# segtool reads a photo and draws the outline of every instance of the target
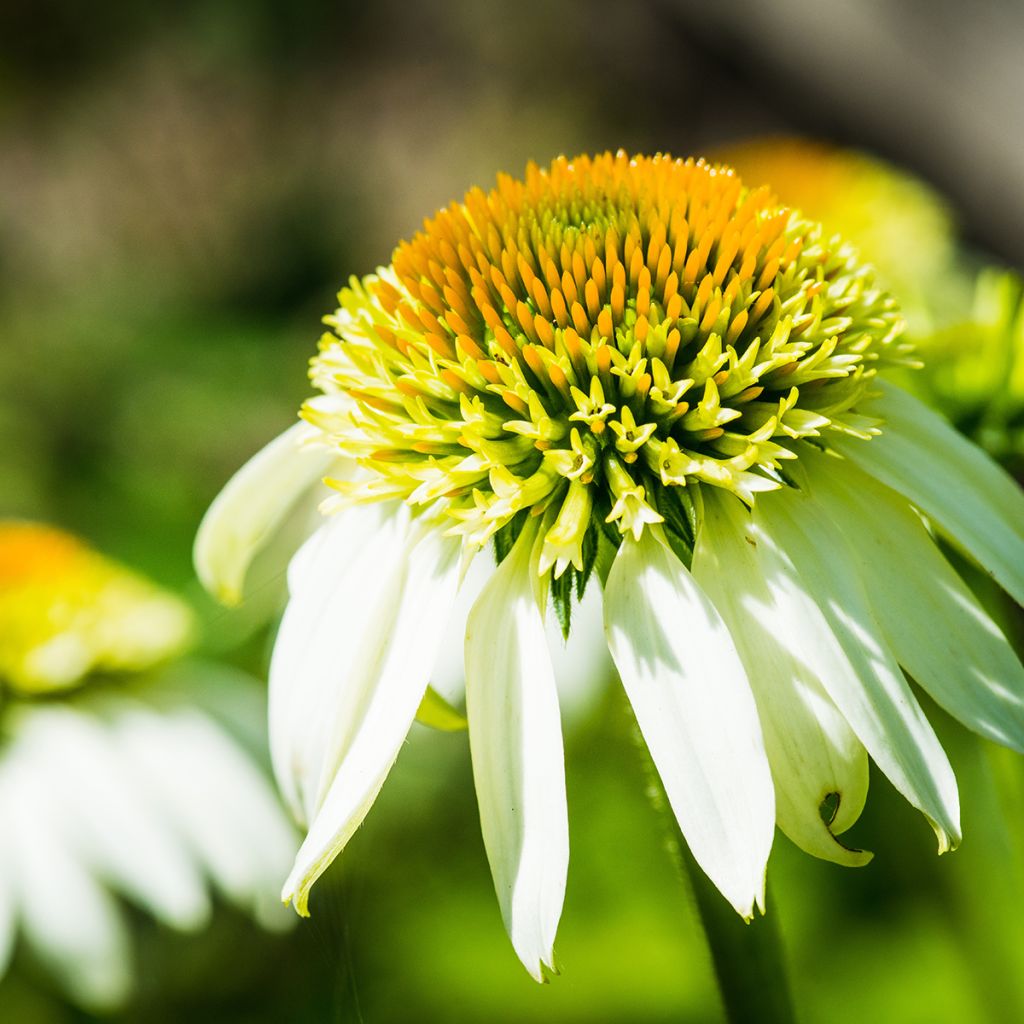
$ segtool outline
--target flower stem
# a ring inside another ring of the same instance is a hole
[[[652,804],[668,828],[674,856],[692,894],[708,945],[727,1021],[731,1024],[797,1024],[776,918],[772,913],[745,923],[728,903],[695,861],[680,830],[653,762],[634,723],[634,739],[643,751]]]
[[[691,888],[707,940],[727,1020],[732,1024],[793,1024],[796,1020],[775,915],[770,914],[747,923],[743,921],[721,895],[696,863],[681,836],[677,836],[679,856]]]

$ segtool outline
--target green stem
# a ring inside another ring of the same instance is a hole
[[[776,917],[771,914],[745,922],[728,903],[693,858],[672,811],[659,776],[636,728],[634,736],[643,751],[650,783],[648,790],[656,810],[670,828],[671,839],[677,862],[689,884],[707,941],[727,1021],[731,1024],[797,1024]]]
[[[681,861],[692,890],[708,944],[727,1019],[732,1024],[792,1024],[796,1021],[775,915],[771,914],[745,923],[725,900],[694,860],[684,840],[678,836],[678,847]]]

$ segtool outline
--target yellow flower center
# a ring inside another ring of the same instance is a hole
[[[481,545],[524,513],[545,517],[542,569],[582,568],[588,539],[607,522],[638,537],[646,523],[665,521],[683,533],[694,515],[693,483],[727,488],[751,503],[756,492],[783,485],[780,462],[796,456],[794,441],[834,428],[864,436],[874,426],[854,411],[880,361],[904,361],[907,349],[898,339],[902,323],[891,299],[873,286],[871,272],[844,246],[826,241],[819,227],[779,204],[768,189],[747,190],[731,170],[697,161],[606,154],[529,167],[523,181],[502,175],[491,192],[475,189],[425,223],[424,230],[395,250],[391,265],[345,289],[312,369],[314,382],[333,399],[311,399],[303,414],[347,455],[357,457],[365,472],[335,485],[348,499],[400,498],[415,506],[440,502],[466,541]]]

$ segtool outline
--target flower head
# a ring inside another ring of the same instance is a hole
[[[542,618],[549,600],[567,629],[574,599],[599,580],[607,644],[693,856],[741,915],[763,906],[764,874],[776,824],[804,850],[842,864],[862,864],[871,856],[837,841],[865,804],[869,755],[931,823],[944,850],[960,841],[958,798],[952,772],[902,670],[968,726],[1019,749],[1024,745],[1024,668],[933,542],[932,531],[948,536],[1020,600],[1024,595],[1024,500],[1008,477],[935,415],[878,375],[909,360],[897,309],[849,248],[760,189],[748,191],[732,171],[695,161],[605,155],[537,167],[444,209],[380,271],[345,288],[311,372],[319,391],[295,426],[240,471],[211,508],[197,538],[197,568],[211,586],[244,579],[248,562],[288,520],[304,517],[322,476],[334,494],[321,506],[328,515],[289,563],[290,595],[271,663],[271,744],[278,782],[309,831],[283,892],[304,913],[311,885],[356,831],[389,773],[432,677],[468,558],[490,545],[498,563],[472,604],[463,628],[466,710],[483,835],[504,919],[518,956],[537,978],[551,965],[569,855],[558,696]]]
[[[818,226],[779,206],[768,189],[746,192],[733,172],[697,162],[606,155],[529,168],[523,182],[503,176],[490,194],[476,189],[428,222],[422,232],[397,248],[391,266],[345,289],[311,374],[329,400],[310,400],[303,415],[366,472],[333,484],[347,500],[400,499],[416,509],[443,503],[450,531],[479,547],[521,513],[542,518],[541,570],[585,572],[584,548],[594,551],[601,524],[612,523],[638,540],[646,525],[690,517],[694,482],[726,489],[750,503],[755,493],[780,487],[782,462],[795,454],[772,439],[815,437],[828,428],[861,435],[872,425],[852,410],[878,367],[906,359],[898,312],[845,247],[827,245]]]
[[[41,524],[0,521],[0,885],[0,976],[5,972],[19,931],[38,959],[53,971],[71,999],[91,1009],[108,1009],[125,1000],[131,985],[131,943],[115,893],[125,897],[165,924],[182,931],[199,929],[211,916],[210,884],[270,925],[270,883],[293,853],[292,835],[262,771],[218,717],[215,706],[241,722],[261,713],[254,688],[229,674],[197,665],[154,666],[182,652],[193,627],[188,607],[143,578],[101,556],[73,536]]]

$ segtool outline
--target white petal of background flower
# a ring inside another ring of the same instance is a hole
[[[0,843],[0,979],[1,981],[9,965],[14,948],[17,930],[18,914],[15,867],[12,854],[5,851],[5,844]],[[0,821],[4,822],[5,829],[15,827],[14,807],[8,804],[6,773],[4,766],[0,763]]]
[[[839,802],[831,828],[837,831],[852,824],[865,806],[869,779],[867,753],[831,700],[811,666],[802,658],[798,643],[802,632],[816,627],[786,614],[793,608],[770,591],[757,555],[761,543],[749,512],[734,496],[709,492],[704,498],[704,517],[694,553],[693,575],[725,620],[746,669],[757,704],[776,793],[778,823],[783,832],[808,853],[848,866],[862,865],[872,858],[869,852],[849,849],[839,843],[820,815],[820,807],[825,797],[838,794]]]
[[[938,414],[896,386],[879,380],[882,397],[863,404],[863,412],[885,419],[883,434],[867,443],[845,438],[829,438],[834,448],[888,486],[907,497],[942,529],[955,544],[973,558],[1019,603],[1024,605],[1024,490],[984,452],[965,438]]]
[[[398,550],[402,571],[388,577],[383,591],[371,602],[372,614],[363,633],[350,633],[346,622],[332,619],[320,625],[336,639],[333,660],[343,668],[335,683],[336,699],[343,702],[343,714],[332,717],[333,732],[325,750],[324,764],[338,765],[283,889],[284,898],[293,900],[298,912],[305,914],[310,887],[346,844],[373,803],[403,744],[425,691],[454,603],[458,584],[460,543],[432,526],[415,523],[407,544]],[[345,582],[357,585],[356,598],[362,597],[370,580],[366,577]]]
[[[902,497],[865,474],[847,465],[842,473],[817,474],[814,495],[834,521],[840,522],[849,541],[876,617],[900,664],[937,702],[969,728],[1012,749],[1024,750],[1024,668],[1001,632],[933,542],[921,520]],[[916,566],[913,574],[905,572],[906,563]]]
[[[307,444],[318,432],[306,423],[297,423],[276,438],[254,456],[233,476],[208,509],[197,532],[194,549],[195,566],[202,583],[223,602],[233,604],[241,600],[247,572],[254,557],[295,509],[302,496],[325,475],[338,458],[329,448]]]
[[[732,639],[719,613],[667,545],[649,529],[636,541],[624,538],[609,575],[605,595],[606,631],[610,650],[676,817],[694,858],[732,905],[745,918],[752,917],[755,903],[763,909],[765,872],[776,824],[774,791],[753,695]]]
[[[111,724],[112,737],[130,772],[134,772],[152,804],[169,823],[216,886],[235,904],[257,915],[262,923],[273,926],[287,919],[272,897],[281,876],[286,870],[296,845],[268,783],[254,763],[207,717],[192,707],[158,713],[140,702],[119,709]]]
[[[553,946],[564,899],[569,849],[563,749],[558,698],[544,623],[534,595],[531,555],[535,531],[527,527],[483,590],[468,619],[465,641],[466,700],[474,778],[484,841],[504,922],[517,955],[531,974],[542,982],[544,965],[553,969]]]
[[[111,744],[108,729],[92,715],[65,705],[54,705],[26,714],[18,725],[18,748],[30,762],[58,812],[65,844],[104,882],[138,902],[158,918],[180,929],[196,929],[208,919],[210,907],[201,870],[167,822],[159,816]]]
[[[941,852],[956,846],[960,839],[959,804],[956,782],[947,758],[871,612],[870,603],[840,528],[810,496],[790,488],[759,497],[753,518],[763,537],[765,571],[773,593],[785,594],[785,600],[804,607],[806,621],[814,622],[820,609],[828,624],[829,632],[795,627],[791,644],[815,664],[823,664],[818,677],[871,756],[895,787],[927,817],[935,830]],[[900,562],[901,571],[916,577],[916,565]]]
[[[131,987],[129,944],[116,902],[64,843],[58,812],[35,776],[33,758],[24,758],[12,751],[5,760],[3,768],[6,797],[3,802],[9,815],[5,822],[6,857],[16,879],[22,933],[38,958],[52,970],[75,1001],[97,1010],[110,1009],[125,1000]]]

